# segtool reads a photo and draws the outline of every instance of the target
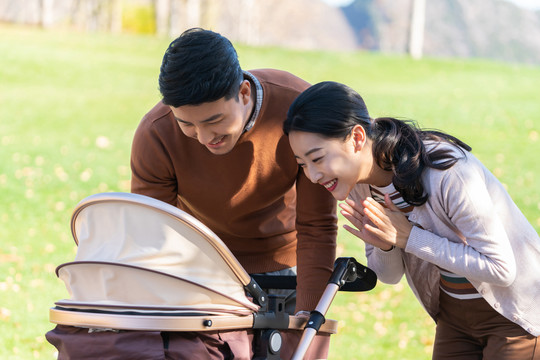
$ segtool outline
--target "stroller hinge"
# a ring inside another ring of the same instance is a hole
[[[268,307],[266,311],[260,311],[254,315],[254,323],[253,328],[258,329],[287,329],[289,325],[289,314],[284,311],[284,297],[280,295],[268,295]]]
[[[257,304],[261,306],[261,310],[263,311],[267,311],[268,309],[268,296],[266,293],[253,278],[252,278],[249,284],[245,286],[244,287],[247,293],[248,293],[253,297],[253,301]]]

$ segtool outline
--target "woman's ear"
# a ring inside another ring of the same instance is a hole
[[[352,130],[351,136],[353,143],[355,151],[361,151],[364,146],[366,142],[366,133],[364,128],[360,125],[355,125]]]

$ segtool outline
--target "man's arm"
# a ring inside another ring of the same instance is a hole
[[[131,154],[131,168],[132,172],[131,183],[131,192],[148,196],[168,203],[177,207],[177,182],[172,161],[167,150],[167,147],[154,122],[148,122],[143,119],[135,133],[132,145]]]
[[[297,236],[298,240],[297,251],[297,298],[296,311],[304,310],[309,311],[313,310],[317,304],[326,286],[333,269],[333,264],[335,260],[337,229],[336,201],[330,193],[321,185],[312,183],[301,171],[297,180]]]

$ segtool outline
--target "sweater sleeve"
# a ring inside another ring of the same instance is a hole
[[[297,296],[296,311],[304,310],[309,311],[313,310],[317,304],[326,286],[333,269],[333,265],[335,258],[337,226],[336,201],[322,185],[311,183],[300,170],[297,182],[297,213],[296,217],[297,239]]]
[[[175,177],[171,159],[167,151],[162,138],[154,123],[143,119],[136,131],[134,137],[131,152],[131,168],[132,172],[131,183],[131,192],[152,197],[170,204],[177,207],[177,181]]]
[[[493,201],[487,183],[489,181],[498,181],[493,178],[487,179],[482,167],[476,159],[471,156],[460,160],[450,169],[443,171],[432,171],[428,180],[431,185],[432,192],[429,197],[434,197],[432,206],[440,207],[441,214],[437,215],[446,217],[455,228],[457,233],[462,238],[461,242],[452,241],[445,237],[435,233],[428,229],[423,229],[415,226],[411,232],[405,251],[413,254],[422,259],[468,279],[493,284],[499,286],[510,286],[516,277],[516,265],[511,245],[502,222],[495,210],[497,205]],[[498,189],[503,188],[499,183]]]
[[[366,257],[368,262],[368,267],[374,271],[381,282],[388,284],[398,284],[405,272],[403,261],[401,254],[402,250],[396,247],[389,251],[384,251],[371,245],[366,243],[365,246]]]

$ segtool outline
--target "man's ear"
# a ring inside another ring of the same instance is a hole
[[[355,125],[352,130],[351,135],[351,139],[352,139],[355,150],[356,151],[360,151],[364,146],[366,142],[367,138],[365,130],[361,125]]]
[[[239,94],[239,99],[245,106],[249,103],[251,95],[251,84],[247,78],[245,81],[244,79],[240,85]]]

